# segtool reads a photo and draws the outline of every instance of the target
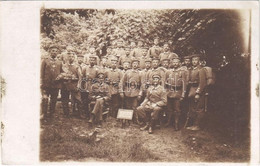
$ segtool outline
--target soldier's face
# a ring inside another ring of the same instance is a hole
[[[146,56],[147,54],[146,50],[145,49],[142,53],[143,56]]]
[[[151,67],[151,62],[145,62],[145,68],[148,69]]]
[[[172,64],[173,68],[175,68],[175,69],[179,67],[180,61],[177,59],[173,59]]]
[[[195,66],[199,65],[200,59],[199,57],[195,57],[193,58],[192,59],[192,65]]]
[[[75,55],[71,52],[68,53],[69,62],[72,63],[74,61],[74,57]]]
[[[104,75],[102,74],[101,73],[98,77],[100,82],[104,82]]]
[[[83,57],[78,57],[78,63],[81,64],[83,63]]]
[[[128,63],[124,63],[123,66],[124,69],[126,70],[130,68],[130,64]]]
[[[92,67],[96,62],[96,59],[92,58],[90,58],[89,62]]]
[[[51,48],[50,53],[51,57],[54,58],[57,56],[58,50],[57,48]]]
[[[143,42],[139,41],[138,43],[138,47],[142,47],[143,46]]]
[[[130,49],[126,49],[125,51],[127,56],[128,55],[130,54]]]
[[[111,66],[114,70],[115,69],[117,65],[117,61],[111,61]]]
[[[190,59],[186,59],[185,58],[184,63],[186,66],[190,66],[191,62],[191,60]]]
[[[154,78],[153,79],[153,83],[154,85],[158,85],[160,80],[158,80],[160,79],[156,77]]]
[[[169,46],[168,45],[164,45],[163,49],[164,49],[165,52],[169,51]]]
[[[107,54],[111,54],[112,52],[111,48],[108,48],[107,50]]]
[[[169,62],[167,61],[163,61],[163,62],[162,66],[166,68],[168,68],[169,64]]]
[[[95,48],[93,48],[91,47],[89,51],[90,51],[91,54],[94,54],[95,52]]]
[[[157,39],[155,39],[154,42],[155,45],[158,45],[159,44],[159,40]]]
[[[156,68],[159,66],[159,60],[153,60],[152,63],[153,67]]]
[[[117,45],[118,47],[122,47],[123,45],[123,43],[122,42],[118,42]]]
[[[132,68],[135,69],[138,67],[138,62],[136,61],[132,63]]]
[[[130,46],[133,48],[136,46],[135,42],[131,42]]]
[[[102,64],[104,67],[107,63],[107,59],[103,58],[102,60]]]

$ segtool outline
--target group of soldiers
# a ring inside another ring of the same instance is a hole
[[[58,53],[59,51],[57,46],[51,45],[48,51],[50,56],[42,60],[41,71],[42,111],[43,119],[52,118],[55,109],[58,96],[60,92],[64,116],[70,118],[70,112],[82,118],[87,118],[89,124],[97,124],[97,127],[101,127],[103,119],[103,113],[105,108],[109,108],[109,115],[116,118],[119,108],[130,109],[134,112],[133,119],[133,123],[139,124],[142,130],[148,130],[148,133],[153,133],[156,123],[159,122],[162,115],[166,115],[167,121],[164,125],[169,126],[173,120],[175,130],[179,130],[179,121],[183,108],[188,110],[188,118],[190,122],[186,128],[192,130],[199,130],[200,121],[203,117],[205,112],[205,95],[207,92],[207,74],[200,54],[195,54],[183,57],[182,59],[175,53],[171,52],[167,43],[160,47],[158,38],[156,38],[152,47],[148,49],[143,48],[143,42],[139,40],[136,48],[132,49],[123,47],[123,40],[117,41],[117,49],[107,48],[107,54],[101,57],[97,56],[94,47],[90,47],[88,55],[76,55],[75,50],[71,47],[67,47],[66,52],[66,57],[59,57]],[[71,100],[72,111],[70,111],[69,103]]]

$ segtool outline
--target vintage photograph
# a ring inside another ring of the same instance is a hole
[[[64,162],[68,161],[85,162],[93,161],[112,162],[244,162],[250,162],[250,105],[251,9],[126,9],[99,9],[77,8],[73,9],[59,8],[60,9],[42,7],[40,11],[40,51],[41,55],[40,78],[41,102],[40,111],[40,162]]]

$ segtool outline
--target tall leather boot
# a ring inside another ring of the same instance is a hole
[[[178,131],[179,129],[179,115],[175,115],[175,126],[174,127],[175,131]]]
[[[94,122],[94,118],[95,118],[94,114],[91,113],[90,116],[90,121],[89,119],[88,123],[93,123]]]
[[[149,134],[152,134],[153,132],[154,127],[155,123],[155,120],[151,120],[148,131]]]
[[[168,114],[166,115],[168,115],[167,119],[167,123],[165,124],[165,128],[166,127],[170,126],[171,122],[171,121],[173,114],[172,112],[168,112]]]

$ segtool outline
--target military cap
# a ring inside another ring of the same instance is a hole
[[[91,55],[90,54],[89,59],[97,59],[97,56],[93,55]]]
[[[105,72],[103,70],[99,70],[97,74],[97,76],[98,78],[105,75]]]
[[[49,46],[49,49],[53,48],[60,49],[55,45],[53,44]]]
[[[133,58],[132,60],[132,64],[134,62],[138,62],[140,61],[136,58]]]
[[[165,58],[160,61],[167,61],[165,60],[170,61],[170,59],[169,58]]]
[[[199,54],[194,54],[190,57],[192,58],[197,57],[201,58],[201,55]]]
[[[123,63],[130,63],[132,62],[128,59],[126,59],[121,63],[125,64]]]
[[[161,76],[160,75],[156,73],[156,75],[155,73],[152,77],[154,80],[154,78],[158,78],[161,79]]]
[[[85,57],[83,55],[79,54],[78,53],[77,57]]]
[[[191,59],[191,56],[184,56],[183,59]]]
[[[104,59],[108,59],[108,57],[107,56],[103,56],[102,55],[101,60]]]
[[[152,59],[151,58],[147,58],[146,57],[145,62],[152,62]]]
[[[154,57],[153,56],[152,61],[156,60],[160,61],[161,60],[157,57]]]
[[[176,59],[180,60],[180,58],[176,56],[172,58],[172,60]]]
[[[118,61],[118,58],[114,56],[109,60],[114,61]]]

